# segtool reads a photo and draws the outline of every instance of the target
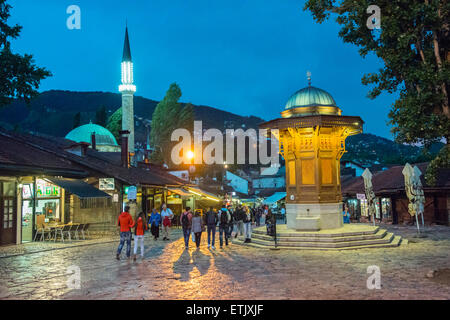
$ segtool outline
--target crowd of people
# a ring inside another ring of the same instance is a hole
[[[189,242],[191,237],[197,248],[200,248],[201,240],[203,232],[207,232],[207,243],[208,249],[215,250],[216,238],[216,232],[219,232],[219,244],[221,249],[229,245],[232,237],[236,238],[241,235],[244,239],[244,243],[251,243],[253,225],[260,227],[263,220],[267,228],[267,233],[271,234],[275,218],[270,208],[266,205],[250,208],[241,204],[234,208],[232,206],[224,204],[221,208],[210,207],[209,210],[202,215],[197,211],[193,213],[190,207],[186,207],[180,215],[179,220],[183,233],[185,249],[189,249]],[[175,215],[170,208],[163,204],[159,213],[155,207],[148,217],[144,212],[140,212],[135,222],[129,212],[130,207],[126,206],[124,211],[119,215],[118,222],[120,229],[120,242],[117,251],[116,257],[119,261],[121,252],[126,242],[126,254],[127,258],[131,258],[132,231],[134,227],[134,250],[133,258],[135,262],[138,250],[140,247],[140,256],[144,258],[144,233],[149,230],[156,241],[159,237],[160,230],[162,228],[163,240],[170,240],[170,228]]]

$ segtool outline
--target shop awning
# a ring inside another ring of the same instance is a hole
[[[188,187],[187,190],[193,194],[204,197],[208,200],[219,202],[223,200],[217,197],[217,196],[213,194],[196,187]]]
[[[192,194],[180,188],[167,188],[168,190],[181,196],[187,197],[192,196]]]
[[[57,179],[59,178],[49,178],[45,179],[52,183],[81,198],[109,198],[112,197],[108,194],[85,182],[81,180]]]
[[[270,204],[275,203],[282,199],[286,197],[286,192],[277,192],[265,199],[264,203],[266,204]]]

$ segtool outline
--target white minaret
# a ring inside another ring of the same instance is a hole
[[[135,150],[134,127],[134,111],[133,100],[136,87],[133,82],[133,64],[131,56],[127,26],[126,28],[122,62],[121,65],[121,85],[119,86],[119,90],[122,94],[122,130],[128,130],[130,133],[128,139],[128,152],[134,154]]]

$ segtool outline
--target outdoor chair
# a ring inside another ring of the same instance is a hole
[[[39,233],[40,235],[40,241],[43,241],[45,233],[45,229],[44,225],[40,224],[42,225],[37,225],[37,227],[34,239],[33,241],[36,241],[36,239]]]
[[[89,228],[90,224],[88,223],[86,224],[85,225],[85,226],[83,230],[83,236],[85,235],[85,231],[87,233],[88,237],[90,237]]]
[[[66,225],[62,228],[61,233],[62,231],[62,239],[64,243],[64,236],[67,235],[70,242],[72,240],[71,235],[71,230],[72,226],[70,225]]]
[[[44,232],[43,238],[45,242],[46,239],[46,235],[47,237],[48,235],[47,240],[51,240],[52,236],[53,229],[44,223],[43,226],[43,234]]]
[[[85,225],[86,224],[79,224],[77,231],[77,235],[81,234],[81,236],[83,239],[84,241],[85,239],[84,231]]]
[[[75,239],[79,240],[79,237],[78,230],[80,226],[80,224],[72,224],[71,227],[72,227],[70,231],[73,233],[73,238],[77,238]]]
[[[58,237],[59,234],[61,237],[61,239],[64,243],[64,239],[63,232],[64,227],[59,227],[57,226],[53,228],[54,232],[54,241],[55,243]]]

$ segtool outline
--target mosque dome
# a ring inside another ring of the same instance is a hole
[[[289,99],[286,104],[285,109],[288,109],[300,107],[325,106],[332,106],[336,107],[336,102],[330,94],[324,90],[311,86],[307,87],[299,90],[292,95]]]
[[[286,118],[293,117],[315,115],[341,115],[342,111],[338,108],[334,99],[327,91],[309,85],[309,86],[299,90],[292,95],[288,100],[285,106],[285,110],[281,112],[282,117]]]
[[[98,151],[116,151],[120,148],[113,134],[107,129],[97,124],[90,123],[78,127],[69,132],[64,138],[77,142],[81,142],[92,143],[91,138],[93,132],[95,135],[96,144]]]

